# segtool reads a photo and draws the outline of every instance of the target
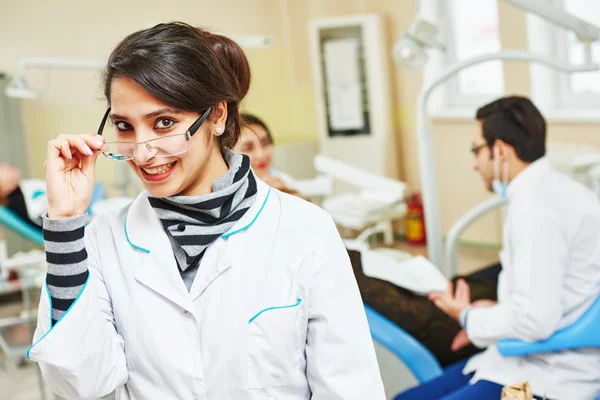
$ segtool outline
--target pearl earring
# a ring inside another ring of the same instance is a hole
[[[221,133],[223,132],[223,128],[221,127],[217,127],[216,130],[217,133]]]

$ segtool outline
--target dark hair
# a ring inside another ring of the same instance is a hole
[[[203,30],[181,22],[162,24],[131,34],[118,44],[110,55],[104,75],[104,89],[106,98],[110,104],[111,84],[115,78],[126,77],[134,81],[155,97],[167,104],[183,110],[201,113],[218,103],[226,101],[228,113],[224,133],[219,137],[221,148],[232,148],[239,138],[240,132],[239,104],[248,92],[250,83],[250,68],[244,52],[236,42],[224,36],[212,34]]]
[[[265,122],[258,117],[254,115],[246,113],[242,113],[241,118],[245,125],[248,126],[253,125],[257,125],[263,128],[265,131],[267,135],[269,142],[269,144],[273,145],[274,141],[271,133]]]
[[[512,146],[520,160],[527,162],[532,162],[544,156],[546,152],[546,122],[543,116],[529,98],[517,96],[511,96],[498,99],[478,109],[475,118],[482,121],[483,134],[488,146],[492,148],[495,141],[499,139]]]

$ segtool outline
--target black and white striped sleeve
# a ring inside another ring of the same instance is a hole
[[[89,273],[87,265],[87,254],[84,243],[85,225],[87,214],[78,217],[58,220],[48,219],[46,214],[43,218],[43,232],[45,244],[47,265],[47,288],[51,298],[52,326],[61,318],[71,306],[82,290],[88,278]]]

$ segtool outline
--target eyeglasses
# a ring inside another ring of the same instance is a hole
[[[482,149],[488,145],[486,144],[479,144],[481,145],[474,146],[470,148],[471,153],[476,157],[477,157],[481,149]]]
[[[144,145],[152,157],[163,158],[181,154],[187,152],[187,143],[210,114],[211,108],[210,106],[190,127],[187,131],[183,133],[166,135],[162,136],[142,142],[122,141],[106,142],[104,150],[102,152],[105,157],[113,160],[122,161],[127,161],[135,158],[136,150],[139,145]],[[102,135],[111,109],[110,106],[105,113],[98,130],[98,135]]]

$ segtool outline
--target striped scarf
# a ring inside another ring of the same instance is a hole
[[[230,229],[245,214],[255,201],[257,190],[256,181],[250,169],[250,159],[246,156],[227,150],[225,154],[225,160],[229,167],[228,173],[213,182],[213,193],[196,196],[176,196],[165,198],[149,197],[149,202],[157,214],[171,242],[180,273],[189,292],[202,257],[206,249],[211,243]]]

